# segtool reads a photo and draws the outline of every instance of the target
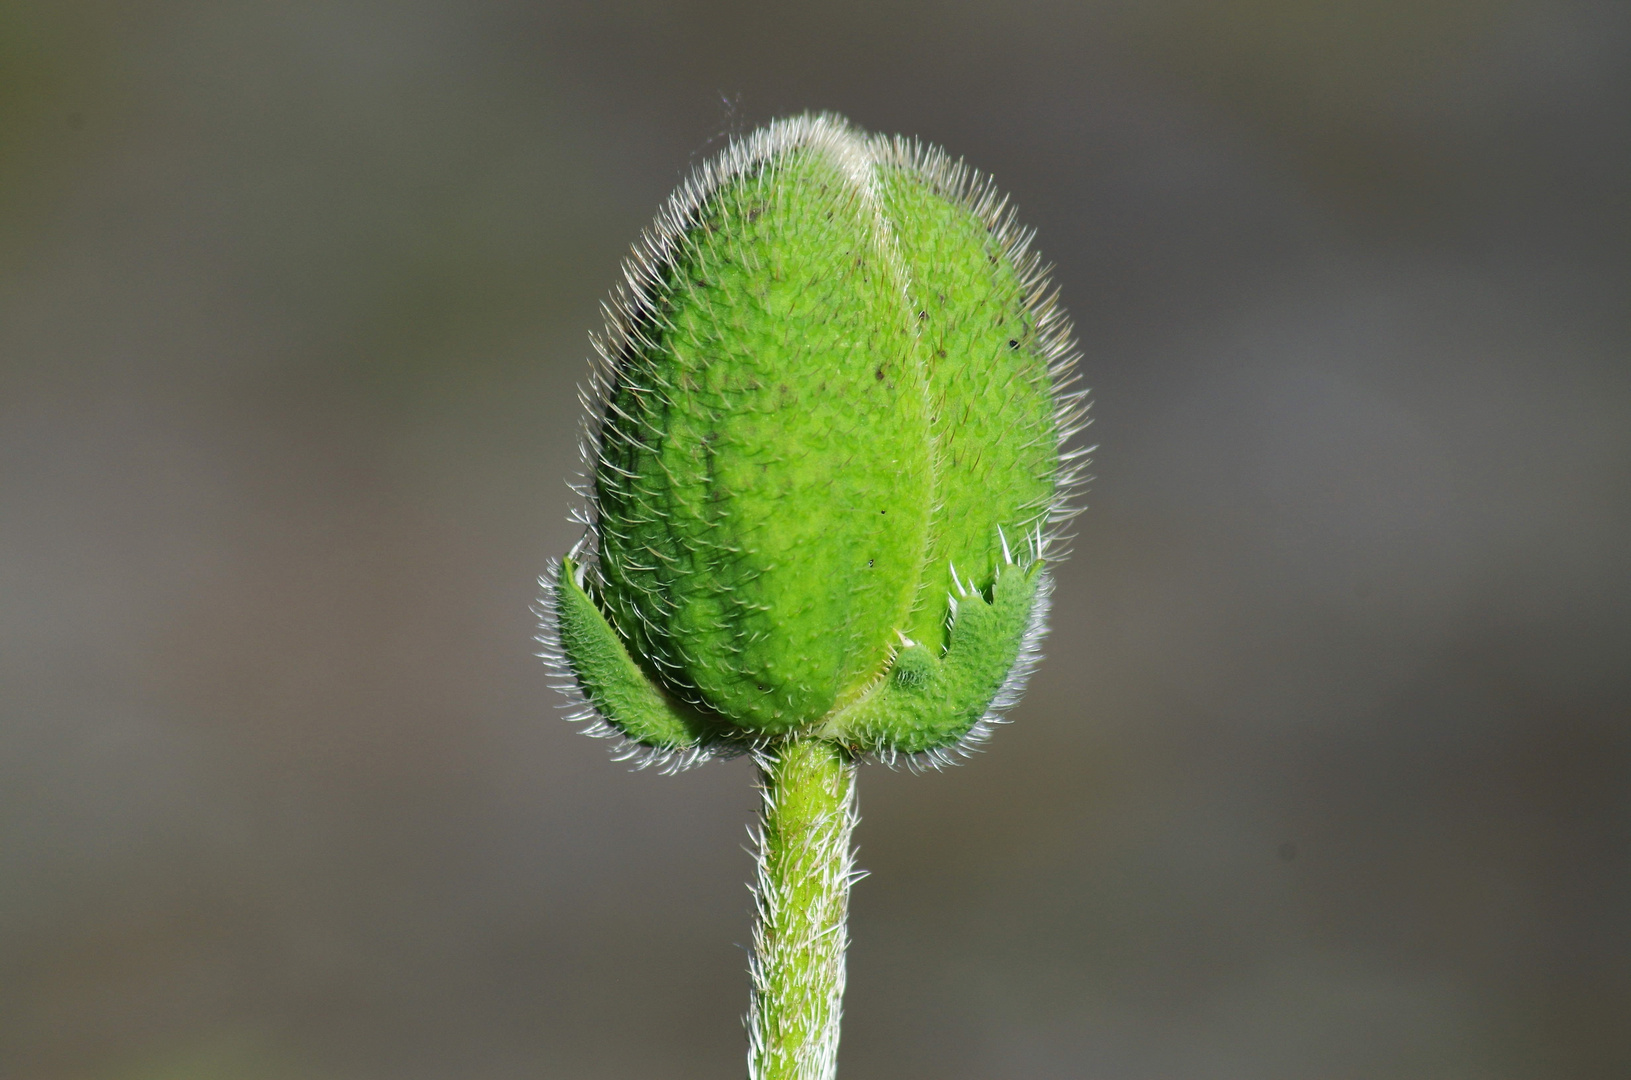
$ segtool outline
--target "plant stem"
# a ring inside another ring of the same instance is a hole
[[[835,1076],[848,939],[846,921],[850,886],[855,877],[850,839],[854,824],[855,764],[840,746],[820,739],[792,739],[758,756],[763,797],[758,849],[757,903],[749,1026],[749,1080],[830,1080]]]

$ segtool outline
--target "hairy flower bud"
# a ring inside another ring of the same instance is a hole
[[[1048,585],[1042,556],[1064,519],[1074,474],[1061,445],[1081,418],[1080,395],[1071,393],[1069,326],[1023,233],[992,184],[934,148],[865,133],[828,114],[779,121],[734,144],[678,190],[626,265],[627,284],[613,297],[588,404],[586,537],[547,581],[545,644],[569,690],[581,693],[601,726],[671,767],[790,735],[822,737],[888,759],[902,752],[942,760],[1015,702],[1043,631]]]

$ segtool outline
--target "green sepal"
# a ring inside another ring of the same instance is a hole
[[[691,707],[669,695],[647,675],[629,653],[623,641],[579,582],[579,569],[571,559],[564,559],[555,583],[553,602],[560,647],[581,691],[593,708],[628,739],[660,751],[698,747],[715,734],[717,725]]]
[[[832,718],[820,733],[858,752],[915,754],[952,747],[962,740],[987,712],[1019,660],[1042,579],[1042,559],[1034,559],[1024,565],[1003,565],[990,591],[990,599],[973,590],[958,598],[945,655],[936,658],[932,650],[918,643],[902,643],[888,672],[861,698]]]

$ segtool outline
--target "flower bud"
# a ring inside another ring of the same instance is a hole
[[[1074,473],[1061,445],[1080,421],[1068,325],[1025,234],[989,181],[934,148],[860,132],[832,114],[779,121],[736,143],[680,187],[636,249],[611,305],[588,401],[586,537],[547,582],[545,644],[568,689],[583,695],[601,732],[622,734],[637,753],[672,766],[794,735],[828,738],[860,753],[927,755],[933,761],[979,737],[1017,697],[1043,631],[1048,588],[1043,553],[1066,517]]]

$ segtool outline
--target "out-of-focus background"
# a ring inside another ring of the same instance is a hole
[[[565,515],[588,333],[629,245],[685,170],[768,118],[819,107],[938,143],[995,175],[1035,229],[1077,323],[1101,447],[1073,559],[1060,569],[1055,634],[1031,695],[983,756],[942,776],[865,770],[843,1075],[861,1078],[1617,1080],[1631,1074],[1631,11],[1616,0],[1151,0],[1147,2],[560,4],[473,0],[73,3],[15,0],[0,7],[0,1075],[10,1080],[484,1080],[742,1075],[752,770],[740,760],[673,777],[628,772],[562,722],[530,643],[534,577],[577,538]]]

